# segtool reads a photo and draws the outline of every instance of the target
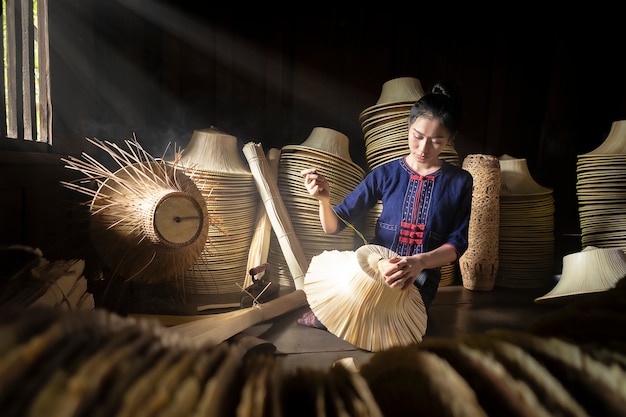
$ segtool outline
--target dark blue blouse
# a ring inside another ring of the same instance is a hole
[[[410,168],[403,157],[377,167],[367,174],[363,181],[334,208],[339,217],[354,225],[372,208],[381,200],[383,209],[376,223],[375,235],[371,243],[386,247],[403,256],[426,252],[437,248],[445,244],[451,245],[457,253],[457,259],[468,249],[468,234],[472,196],[473,178],[469,172],[445,161],[442,167],[434,173],[427,176],[421,176]],[[423,286],[425,277],[415,282],[419,287]],[[345,223],[339,222],[342,229],[346,227]],[[432,283],[437,289],[438,281]]]

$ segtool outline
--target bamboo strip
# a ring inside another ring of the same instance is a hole
[[[248,161],[258,189],[266,210],[292,276],[296,291],[304,288],[304,276],[308,266],[308,261],[293,228],[290,217],[279,192],[276,176],[271,171],[260,144],[250,142],[243,146],[243,152]]]
[[[247,308],[224,313],[220,313],[207,315],[200,319],[195,319],[199,316],[191,316],[191,321],[168,328],[168,330],[193,339],[200,344],[211,345],[216,345],[252,326],[262,322],[279,316],[307,304],[306,296],[303,290],[297,290],[273,300]]]

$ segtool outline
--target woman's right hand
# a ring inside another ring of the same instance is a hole
[[[322,202],[330,202],[330,190],[328,182],[325,177],[314,168],[310,168],[301,171],[301,174],[304,178],[304,184],[309,194],[318,200]]]

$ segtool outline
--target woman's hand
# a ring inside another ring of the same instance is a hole
[[[315,198],[320,201],[330,203],[330,190],[328,182],[325,177],[321,174],[314,168],[310,168],[301,171],[301,174],[304,178],[304,184],[309,194]]]
[[[408,289],[415,281],[423,269],[420,260],[414,256],[404,257],[395,257],[387,260],[384,269],[385,282],[391,287],[403,290]]]

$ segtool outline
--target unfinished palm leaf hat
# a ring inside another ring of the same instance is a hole
[[[362,349],[370,351],[380,351],[395,346],[401,346],[421,342],[427,326],[427,313],[419,290],[413,284],[406,291],[391,287],[385,283],[384,270],[388,260],[398,254],[382,246],[369,244],[361,246],[355,251],[325,251],[313,257],[305,275],[304,289],[309,306],[327,330],[340,338]]]
[[[565,301],[569,297],[607,291],[615,287],[618,281],[626,276],[626,254],[620,248],[600,248],[592,246],[587,246],[582,251],[564,256],[562,273],[560,279],[551,291],[544,295],[535,299],[535,303]]]

